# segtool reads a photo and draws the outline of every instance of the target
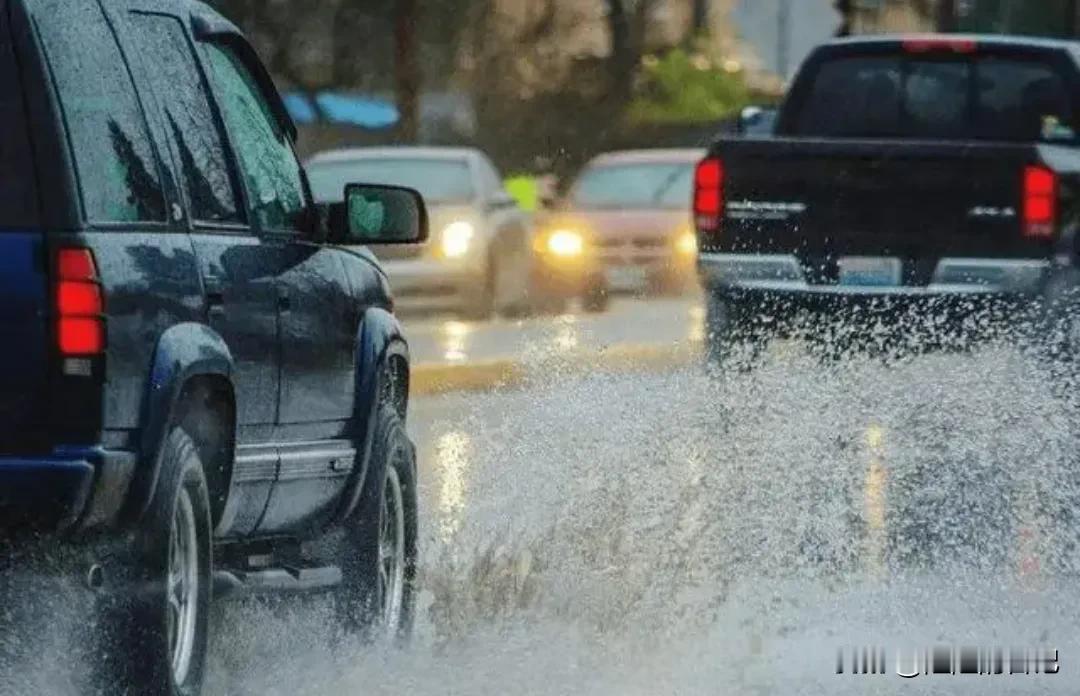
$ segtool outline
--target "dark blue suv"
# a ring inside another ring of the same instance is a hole
[[[18,573],[19,552],[45,536],[81,554],[77,570],[106,597],[109,664],[100,666],[109,693],[197,694],[203,679],[211,598],[263,590],[324,590],[333,593],[343,627],[366,634],[403,635],[411,628],[417,531],[415,452],[405,432],[410,362],[385,276],[372,256],[355,245],[424,241],[428,220],[418,193],[404,189],[351,184],[333,209],[316,208],[293,145],[297,133],[263,65],[238,29],[202,3],[186,0],[0,0],[0,431],[0,530],[4,539],[3,573]]]

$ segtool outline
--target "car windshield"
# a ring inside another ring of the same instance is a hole
[[[592,167],[584,173],[575,185],[570,198],[575,205],[584,208],[686,208],[690,202],[693,174],[693,165],[685,163],[650,163],[629,165],[603,165]]]
[[[343,197],[345,186],[350,183],[378,184],[408,187],[419,191],[428,203],[468,203],[475,198],[476,192],[468,163],[464,160],[409,158],[396,159],[380,157],[367,159],[355,159],[343,161],[317,162],[311,165],[308,171],[314,197],[319,202],[341,201]]]

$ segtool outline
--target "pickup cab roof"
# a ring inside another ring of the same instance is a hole
[[[807,59],[803,69],[823,60],[851,55],[870,55],[881,53],[902,52],[915,55],[922,54],[956,54],[977,56],[984,53],[1000,55],[1040,55],[1055,54],[1068,58],[1073,64],[1080,64],[1080,41],[1036,37],[980,34],[940,34],[908,33],[838,38],[822,44],[815,49]]]
[[[828,51],[833,50],[841,51],[846,48],[863,49],[876,46],[893,49],[901,48],[906,44],[936,44],[944,47],[951,45],[972,47],[975,51],[981,48],[1007,48],[1055,50],[1074,52],[1080,50],[1080,42],[1049,38],[983,34],[952,34],[902,33],[838,38],[821,45],[818,50]]]

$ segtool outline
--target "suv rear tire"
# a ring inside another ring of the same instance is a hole
[[[122,572],[122,581],[107,606],[108,645],[106,665],[107,691],[114,691],[119,683],[128,687],[128,693],[150,696],[196,696],[201,692],[209,649],[209,616],[211,600],[211,516],[208,489],[200,456],[194,441],[181,426],[171,430],[162,448],[160,477],[151,507],[136,533],[131,559]]]

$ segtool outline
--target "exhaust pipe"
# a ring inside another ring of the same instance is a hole
[[[86,585],[91,591],[99,591],[104,588],[105,580],[105,573],[104,568],[99,564],[95,563],[90,566],[87,572],[85,579]]]

